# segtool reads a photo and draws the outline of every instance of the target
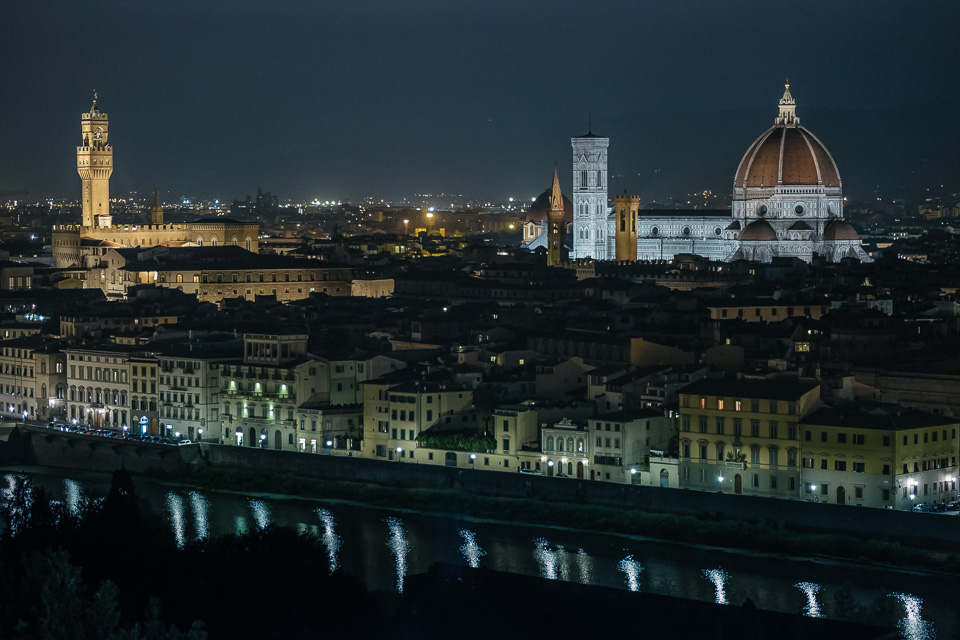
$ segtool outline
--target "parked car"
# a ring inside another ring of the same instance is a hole
[[[182,445],[191,444],[191,440],[187,439],[182,439],[178,441],[178,445]]]
[[[925,503],[921,503],[916,505],[911,510],[915,512],[920,512],[927,513],[931,512],[931,507]]]
[[[946,505],[944,502],[936,503],[935,501],[931,507],[931,511],[938,513],[946,511]]]
[[[960,511],[960,503],[956,502],[957,501],[954,501],[947,503],[945,507],[946,511]]]

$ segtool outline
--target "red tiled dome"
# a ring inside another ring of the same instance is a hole
[[[753,221],[745,227],[739,236],[739,241],[776,241],[777,237],[776,233],[772,226],[765,220],[759,219]]]
[[[843,220],[837,219],[833,219],[824,227],[823,238],[826,241],[859,241],[859,236],[853,226]]]
[[[774,126],[758,138],[748,149],[741,162],[735,177],[735,187],[772,187],[778,185],[822,185],[830,187],[840,187],[840,177],[836,165],[829,153],[820,141],[804,127],[799,126]]]

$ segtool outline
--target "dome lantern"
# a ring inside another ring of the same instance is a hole
[[[785,85],[785,90],[783,95],[779,102],[779,114],[775,120],[775,126],[794,126],[799,125],[800,121],[796,114],[796,102],[790,92],[790,85],[788,79]]]

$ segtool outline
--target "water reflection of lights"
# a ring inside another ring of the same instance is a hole
[[[395,556],[397,579],[397,591],[402,594],[405,574],[407,569],[407,554],[409,553],[410,545],[406,538],[402,523],[398,518],[388,518],[387,523],[390,531],[390,535],[387,544]]]
[[[534,540],[535,546],[533,554],[539,566],[541,576],[547,579],[553,580],[557,580],[557,560],[556,553],[549,546],[547,541],[541,537]]]
[[[565,581],[570,581],[570,576],[569,557],[564,547],[562,546],[558,546],[556,552],[556,562],[558,570],[559,579]]]
[[[209,538],[209,502],[203,495],[195,491],[190,491],[188,495],[194,518],[194,526],[197,540],[203,540]]]
[[[580,583],[585,584],[591,584],[593,575],[592,566],[592,558],[581,548],[579,548],[577,554],[577,563]]]
[[[339,567],[339,559],[338,555],[341,545],[340,537],[335,532],[335,523],[333,515],[327,510],[320,508],[316,512],[323,525],[324,531],[321,540],[327,550],[328,556],[329,572],[333,574]]]
[[[245,535],[249,529],[245,518],[239,514],[234,517],[234,525],[235,535],[240,536]]]
[[[808,582],[801,582],[794,585],[806,595],[807,603],[804,609],[804,615],[808,617],[822,617],[819,604],[817,600],[817,595],[820,588],[819,584]]]
[[[183,549],[185,544],[185,527],[184,506],[183,499],[177,494],[173,492],[169,492],[166,496],[166,505],[174,535],[176,540],[176,544],[179,549]]]
[[[897,598],[903,606],[905,615],[897,624],[899,630],[904,640],[932,640],[937,637],[932,623],[921,618],[922,599],[913,595],[902,593],[892,593],[891,596]]]
[[[251,499],[249,505],[258,528],[261,530],[265,529],[269,526],[271,514],[269,507],[265,503],[260,500],[255,499]]]
[[[701,572],[705,577],[713,583],[715,588],[715,600],[717,604],[729,604],[725,591],[725,584],[729,576],[726,572],[721,569],[706,569]]]
[[[636,592],[640,590],[640,576],[643,571],[642,565],[634,559],[632,555],[628,555],[618,563],[619,569],[624,573],[628,588],[631,591]]]
[[[482,556],[486,555],[486,552],[477,544],[475,532],[465,529],[460,529],[459,534],[464,540],[464,544],[460,546],[459,550],[471,568],[478,568]]]
[[[80,505],[82,493],[80,482],[70,479],[64,479],[64,501],[69,515],[73,517],[78,517],[80,512]]]

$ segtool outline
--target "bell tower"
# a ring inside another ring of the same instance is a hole
[[[112,219],[110,213],[109,179],[113,170],[113,153],[112,146],[108,144],[108,116],[97,109],[97,95],[94,91],[94,99],[90,111],[81,115],[81,125],[82,145],[77,147],[77,168],[82,184],[82,227],[101,227],[110,226]]]
[[[608,254],[608,224],[607,157],[609,138],[601,137],[592,133],[592,122],[590,131],[583,136],[572,138],[573,164],[572,197],[574,218],[573,231],[573,259],[585,259],[604,260],[612,258]]]
[[[616,217],[615,240],[615,255],[617,261],[636,261],[638,256],[638,239],[637,226],[640,203],[640,197],[624,195],[614,197],[615,204],[614,208]]]
[[[153,206],[151,208],[151,225],[163,225],[163,206],[159,189],[155,190]]]
[[[561,192],[557,170],[555,166],[550,202],[550,209],[548,213],[548,251],[547,262],[548,266],[558,266],[563,262],[563,257],[566,232],[565,219],[564,221],[565,211],[563,197]]]

